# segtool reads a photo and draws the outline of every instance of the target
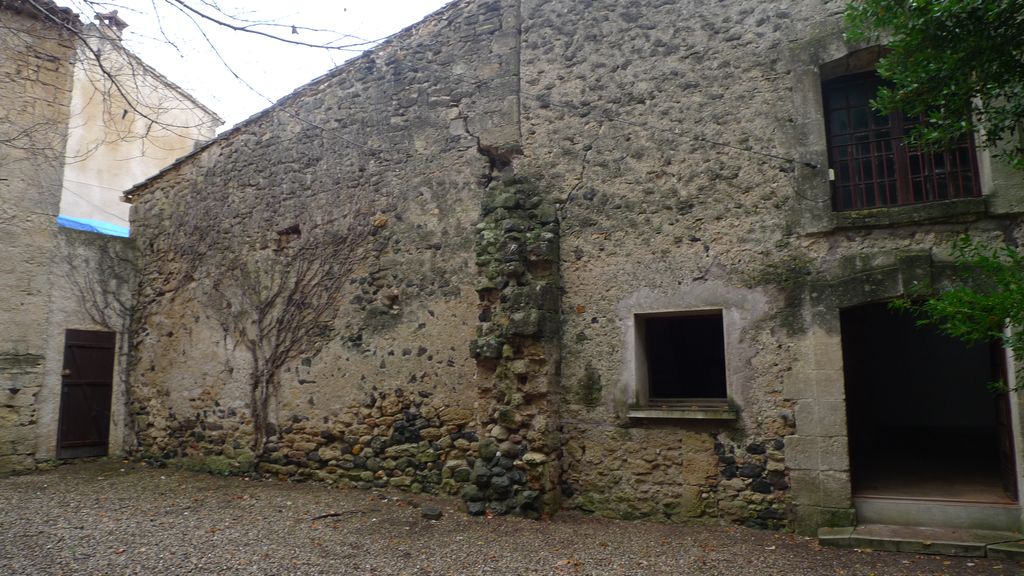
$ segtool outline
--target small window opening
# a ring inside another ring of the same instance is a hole
[[[277,231],[277,250],[283,249],[293,242],[301,237],[301,228],[299,224],[292,224],[292,225]]]
[[[637,316],[642,387],[641,398],[646,397],[647,404],[677,400],[710,399],[727,399],[723,314],[721,310],[712,310],[671,314],[641,315]]]

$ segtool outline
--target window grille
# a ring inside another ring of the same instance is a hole
[[[923,121],[922,117],[911,118],[899,113],[881,115],[869,105],[883,81],[873,72],[841,77],[825,82],[823,89],[830,166],[833,171],[833,208],[839,211],[914,204],[937,201],[975,197],[981,196],[973,137],[969,137],[948,150],[939,152],[925,152],[907,145],[905,139],[914,126]]]

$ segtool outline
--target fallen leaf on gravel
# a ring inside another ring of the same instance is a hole
[[[575,558],[570,558],[558,561],[555,565],[557,567],[579,567],[583,565],[583,562]]]

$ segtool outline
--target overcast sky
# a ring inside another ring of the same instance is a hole
[[[111,5],[129,25],[123,36],[123,43],[150,65],[192,94],[226,120],[223,130],[267,107],[273,102],[350,58],[374,46],[368,43],[343,52],[293,46],[251,34],[228,30],[196,17],[201,29],[169,0],[123,0],[117,5]],[[266,30],[289,39],[317,44],[327,43],[348,44],[385,37],[415,23],[446,4],[449,0],[189,0],[190,5],[214,14],[207,4],[218,5],[222,12],[240,19],[275,22],[285,27]],[[61,3],[74,7],[87,20],[93,18],[87,7],[77,4],[83,0],[67,0]],[[241,79],[235,78],[216,52]],[[298,35],[291,32],[292,25],[299,27]],[[321,32],[301,30],[304,26]]]

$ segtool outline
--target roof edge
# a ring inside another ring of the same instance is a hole
[[[75,29],[79,29],[84,25],[79,15],[74,10],[57,5],[53,0],[0,0],[0,9],[6,10],[16,13],[25,15],[55,26],[64,25]]]
[[[431,21],[438,18],[454,9],[463,0],[450,0],[447,4],[416,22],[386,37],[377,45],[346,61],[320,76],[302,85],[265,108],[242,121],[210,140],[198,146],[191,152],[179,158],[157,173],[134,185],[122,194],[121,201],[133,204],[138,193],[152,182],[158,179],[168,172],[191,160],[209,147],[235,135],[250,125],[271,114],[279,108],[314,90],[323,84],[355,67],[358,63],[374,55],[379,51],[392,45],[401,38],[421,28]]]

